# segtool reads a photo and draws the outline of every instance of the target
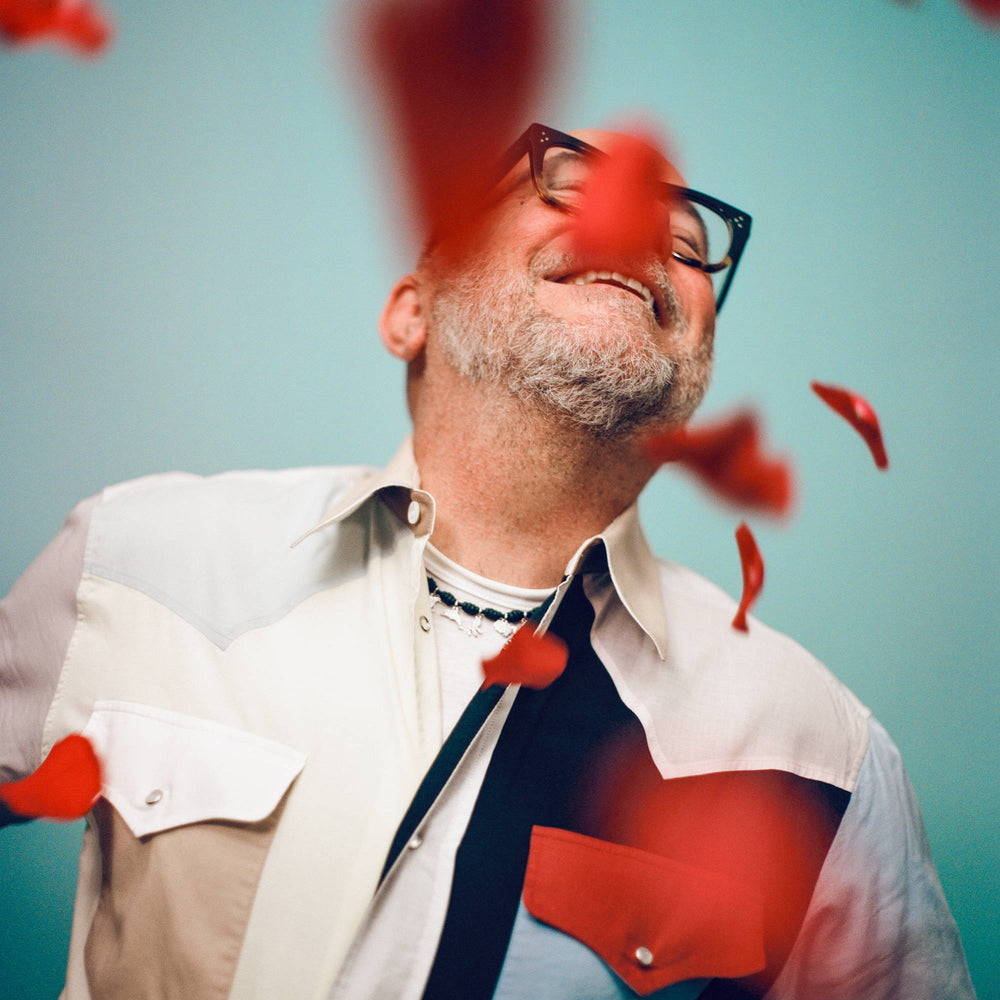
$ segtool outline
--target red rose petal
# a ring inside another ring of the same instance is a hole
[[[0,37],[9,44],[25,44],[53,31],[57,20],[58,0],[0,0]]]
[[[105,17],[93,6],[83,1],[73,3],[63,3],[60,7],[62,14],[59,24],[59,36],[63,41],[82,54],[95,55],[105,48],[111,36],[111,28]]]
[[[814,381],[809,384],[814,392],[835,411],[850,423],[866,442],[872,454],[877,468],[884,471],[888,466],[888,460],[877,416],[870,404],[862,397],[841,387],[826,385]]]
[[[422,242],[429,235],[460,240],[470,236],[482,212],[485,196],[497,156],[528,125],[531,104],[548,62],[548,2],[544,0],[425,0],[419,3],[384,0],[363,7],[362,46],[381,79],[413,199]]]
[[[106,16],[87,0],[0,0],[0,38],[13,46],[48,40],[61,42],[81,55],[95,55],[105,48],[111,36],[111,28]]]
[[[755,540],[748,526],[742,521],[735,533],[740,556],[743,578],[743,590],[740,603],[732,624],[733,628],[748,632],[746,614],[761,592],[764,581],[764,564]]]
[[[79,734],[72,734],[55,744],[49,754],[36,771],[24,779],[0,785],[0,796],[13,811],[23,817],[71,820],[80,818],[86,814],[99,796],[102,785],[100,765],[89,739]]]
[[[784,515],[791,509],[794,491],[792,470],[787,460],[765,456],[761,446],[761,432],[758,419],[751,411],[741,411],[728,418],[696,428],[687,427],[657,435],[647,440],[645,449],[650,458],[659,463],[676,462],[696,475],[705,486],[723,500],[735,505],[776,515]]]
[[[526,687],[537,689],[545,688],[560,676],[566,665],[568,653],[566,645],[560,638],[549,633],[538,634],[532,622],[525,622],[494,658],[483,661],[484,689],[494,684],[520,684]]]
[[[985,21],[997,21],[1000,17],[1000,0],[963,0],[967,7],[971,8],[975,14]]]
[[[608,141],[604,147],[607,156],[599,159],[581,195],[581,202],[574,228],[574,250],[580,257],[628,256],[643,257],[653,253],[664,236],[665,226],[669,227],[669,216],[660,199],[659,184],[665,158],[650,140],[630,135],[619,135]]]

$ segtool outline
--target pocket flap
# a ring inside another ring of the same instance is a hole
[[[765,966],[762,900],[756,893],[729,877],[642,851],[555,828],[534,827],[524,885],[524,904],[533,917],[579,940],[602,958],[631,989],[643,996],[682,980],[705,977],[737,978],[759,971]]]
[[[103,769],[103,796],[112,804],[137,838],[206,819],[254,822],[264,819],[273,811],[305,763],[306,755],[290,747],[240,730],[195,717],[133,703],[104,701],[97,703],[83,733],[92,741]]]

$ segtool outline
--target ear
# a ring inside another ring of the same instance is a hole
[[[379,329],[383,341],[390,353],[404,361],[410,362],[420,353],[426,342],[426,325],[416,277],[411,274],[399,280],[390,292],[380,318]]]

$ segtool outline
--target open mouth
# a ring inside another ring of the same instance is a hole
[[[616,271],[604,270],[589,270],[584,272],[568,274],[555,280],[560,283],[582,285],[600,283],[620,288],[635,295],[642,300],[653,313],[658,316],[658,310],[655,298],[651,290],[639,280]]]

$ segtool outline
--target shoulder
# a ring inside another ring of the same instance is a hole
[[[672,639],[685,659],[736,660],[742,670],[782,671],[786,669],[801,671],[823,683],[847,690],[816,657],[791,637],[771,627],[751,614],[747,616],[748,630],[744,632],[731,626],[738,604],[730,595],[700,574],[676,563],[657,559],[665,613]]]
[[[106,487],[95,499],[94,517],[125,528],[137,524],[143,527],[147,518],[168,518],[166,525],[193,528],[224,509],[236,524],[273,520],[268,515],[278,511],[283,512],[282,525],[298,531],[301,517],[321,516],[329,505],[372,470],[362,466],[331,466],[267,470],[228,471],[205,476],[182,472],[170,472],[147,476]]]
[[[83,577],[113,605],[120,586],[142,594],[182,617],[223,647],[248,628],[280,617],[285,611],[329,583],[334,560],[316,558],[317,543],[293,548],[292,543],[317,523],[335,502],[370,471],[362,466],[224,472],[210,477],[171,472],[122,483],[105,489],[92,507],[83,563]]]
[[[276,544],[286,546],[307,529],[368,470],[360,466],[226,472],[208,476],[176,472],[154,475],[113,485],[100,492],[92,506],[86,558],[87,569],[112,568],[120,561],[134,558],[138,552],[197,548],[204,552],[239,543],[245,536],[252,535],[257,549]]]
[[[653,642],[617,600],[605,606],[598,643],[626,701],[644,724],[652,754],[664,778],[717,771],[782,770],[851,791],[868,747],[868,709],[815,656],[789,637],[750,616],[747,633],[731,627],[737,603],[704,577],[675,563],[657,560],[667,641],[661,659]]]

